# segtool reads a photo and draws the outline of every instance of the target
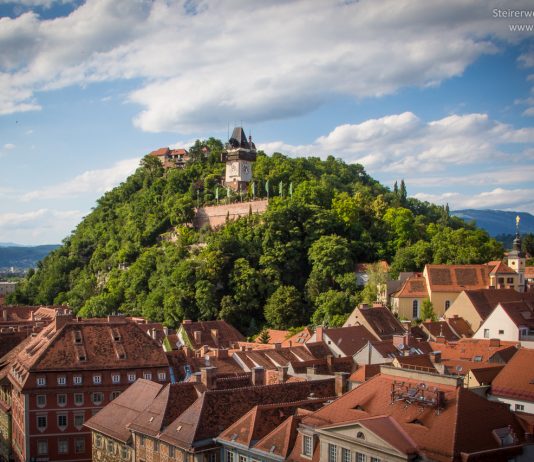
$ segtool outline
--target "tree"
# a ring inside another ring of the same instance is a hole
[[[522,250],[525,254],[526,253],[532,257],[533,255],[534,257],[534,235],[533,233],[529,233],[522,236]]]
[[[353,307],[351,302],[351,298],[348,293],[332,290],[327,290],[329,291],[320,294],[317,298],[315,303],[317,308],[312,315],[312,321],[314,325],[326,324],[332,327],[338,327],[343,325],[351,311]]]
[[[367,283],[362,291],[362,298],[364,303],[371,304],[377,301],[379,292],[386,283],[388,279],[388,273],[384,270],[382,265],[377,262],[367,266],[367,272],[368,278]]]
[[[399,196],[401,205],[405,205],[407,201],[407,192],[405,183],[403,178],[400,184],[399,192]]]
[[[258,336],[257,341],[260,343],[264,344],[268,344],[270,340],[270,336],[268,331],[267,329],[263,329]]]
[[[421,315],[420,315],[422,320],[424,321],[429,320],[434,321],[438,320],[434,310],[432,302],[428,299],[424,299],[422,304]]]
[[[284,285],[277,288],[275,292],[268,299],[264,309],[265,318],[271,327],[275,329],[287,329],[294,326],[299,325],[303,317],[303,306],[300,293],[294,286],[286,286]]]

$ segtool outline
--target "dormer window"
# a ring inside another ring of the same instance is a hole
[[[83,338],[81,330],[75,330],[74,333],[74,343],[77,344],[82,344],[83,342]]]

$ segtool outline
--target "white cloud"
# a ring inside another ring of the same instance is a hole
[[[441,194],[434,194],[420,193],[413,195],[418,199],[439,204],[449,203],[450,208],[454,210],[469,208],[480,209],[495,209],[525,211],[525,212],[534,213],[534,189],[530,188],[524,189],[514,189],[496,188],[492,190],[485,191],[475,195],[466,195],[454,192],[449,192]]]
[[[21,198],[22,201],[27,201],[39,199],[53,199],[75,197],[85,193],[100,194],[111,189],[127,178],[139,165],[140,158],[135,158],[118,161],[110,168],[86,171],[79,175],[68,181],[25,193]]]
[[[511,34],[506,23],[492,17],[491,10],[501,4],[500,0],[453,0],[436,4],[425,0],[396,0],[348,2],[327,0],[270,2],[239,0],[222,0],[181,2],[164,0],[133,2],[129,0],[88,0],[67,17],[43,21],[30,11],[14,19],[0,18],[0,114],[40,109],[35,93],[76,84],[85,85],[91,82],[139,78],[141,82],[128,99],[142,107],[134,123],[145,131],[190,131],[223,126],[235,117],[252,122],[301,115],[340,95],[354,99],[389,94],[405,86],[431,86],[451,77],[458,76],[481,55],[496,52],[500,43],[529,39],[529,34]],[[516,0],[506,5],[510,8],[529,7],[528,0]],[[25,0],[46,4],[48,0]]]
[[[37,210],[22,212],[12,212],[0,213],[0,241],[12,241],[15,239],[17,243],[34,245],[38,243],[57,243],[57,236],[64,236],[68,230],[73,230],[83,216],[82,212],[75,210],[69,210],[65,211],[42,208]]]
[[[390,115],[377,119],[371,119],[358,124],[338,126],[328,134],[317,138],[312,144],[293,146],[280,141],[260,144],[259,148],[269,153],[277,150],[295,155],[334,155],[350,162],[359,162],[371,172],[419,173],[440,172],[454,165],[466,165],[498,160],[514,163],[520,160],[522,156],[510,154],[500,148],[505,145],[510,144],[521,146],[534,143],[534,128],[516,128],[490,119],[486,114],[451,115],[444,118],[426,123],[410,112],[396,115]]]
[[[3,149],[7,151],[8,150],[12,150],[16,147],[15,145],[11,143],[6,143],[8,144],[4,144]]]

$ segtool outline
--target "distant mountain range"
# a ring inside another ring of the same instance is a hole
[[[493,237],[501,235],[515,235],[516,217],[518,214],[521,218],[520,225],[520,230],[521,234],[530,233],[534,233],[534,217],[531,213],[509,211],[489,210],[483,210],[468,209],[452,211],[451,214],[463,219],[467,222],[471,221],[475,221],[477,226],[485,230]]]
[[[53,250],[60,246],[56,244],[51,245],[25,246],[8,243],[0,243],[0,269],[13,267],[19,269],[28,269],[34,267],[37,263],[40,260]]]

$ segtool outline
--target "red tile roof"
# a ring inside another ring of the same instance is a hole
[[[497,305],[497,304],[501,302],[522,301],[520,300],[534,301],[534,292],[520,293],[513,289],[481,289],[477,290],[466,290],[465,293],[482,319],[485,320]]]
[[[112,401],[95,415],[85,422],[85,426],[93,430],[111,437],[122,442],[126,443],[130,440],[131,436],[128,425],[151,404],[163,387],[163,385],[144,379],[139,379],[134,383],[128,389]]]
[[[465,337],[469,338],[473,336],[474,333],[471,328],[469,324],[464,318],[456,316],[446,319],[446,321],[456,334],[460,337]]]
[[[417,275],[409,278],[404,282],[400,290],[393,295],[393,297],[400,298],[429,298],[429,294],[428,292],[425,278],[419,275]]]
[[[521,348],[511,359],[493,381],[491,392],[493,395],[534,402],[534,349]]]
[[[525,268],[525,277],[526,279],[530,279],[534,278],[534,266],[528,266],[526,267]]]
[[[278,343],[282,344],[285,341],[289,334],[289,331],[285,330],[266,329],[267,332],[269,336],[269,339],[267,343],[272,344]],[[261,344],[260,340],[260,336],[256,337],[255,342]]]
[[[400,356],[395,359],[399,364],[401,368],[405,368],[410,369],[428,372],[438,372],[435,368],[433,363],[428,354],[421,354],[423,355]]]
[[[440,461],[456,461],[461,452],[470,453],[483,450],[495,449],[501,447],[493,433],[494,430],[511,426],[517,436],[522,439],[521,427],[513,414],[506,405],[489,401],[460,386],[455,386],[432,381],[432,374],[425,374],[423,379],[419,377],[399,376],[398,373],[389,369],[387,373],[378,375],[319,410],[303,419],[303,425],[324,428],[337,424],[357,423],[372,417],[389,416],[414,443],[420,453],[433,460]],[[422,381],[425,385],[425,390],[438,390],[444,394],[444,408],[438,413],[435,408],[409,404],[403,400],[397,400],[392,403],[391,392],[395,381],[408,389],[412,387],[417,389]],[[301,446],[297,443],[289,460],[300,460],[296,450]]]
[[[425,321],[420,325],[423,330],[430,334],[430,338],[436,339],[437,337],[441,337],[445,338],[448,342],[460,340],[459,338],[451,329],[449,325],[446,321]]]
[[[146,335],[138,324],[121,317],[86,319],[76,319],[69,316],[61,316],[32,338],[23,350],[18,353],[13,363],[14,367],[18,369],[21,374],[21,386],[26,382],[28,372],[65,370],[118,369],[137,367],[169,367],[165,354],[157,342]]]
[[[480,367],[474,367],[470,369],[470,371],[480,385],[487,385],[491,384],[494,379],[502,369],[503,369],[504,365],[493,364]]]
[[[534,329],[534,302],[520,301],[515,302],[502,302],[498,304],[505,312],[517,327],[527,327],[530,329]]]
[[[459,292],[470,289],[480,289],[489,287],[489,274],[490,266],[483,264],[481,265],[426,265],[425,270],[427,277],[429,286],[431,291],[440,292]]]
[[[255,406],[261,404],[269,404],[300,401],[307,398],[312,393],[317,397],[335,396],[334,379],[307,382],[298,382],[251,387],[231,390],[208,390],[161,433],[160,439],[167,442],[188,450],[194,450],[193,443],[211,439],[217,436],[229,426]],[[195,449],[199,446],[195,445]]]
[[[375,341],[376,339],[374,335],[367,329],[363,326],[349,326],[351,327],[332,328],[324,329],[323,333],[323,337],[328,346],[330,342],[339,348],[345,356],[352,356],[370,341]]]
[[[498,354],[508,353],[515,354],[517,351],[516,346],[518,342],[513,342],[497,341],[498,347],[494,342],[496,341],[489,339],[469,339],[465,338],[453,343],[448,343],[429,342],[433,351],[440,351],[442,359],[448,359],[470,361],[474,361],[474,358],[481,359],[477,362],[482,363],[490,361]]]
[[[244,340],[244,336],[232,326],[223,320],[211,320],[213,321],[183,322],[179,329],[184,329],[190,343],[194,349],[198,349],[205,345],[214,348],[230,348],[238,342]],[[195,332],[200,332],[200,341],[195,340]]]
[[[516,274],[518,273],[501,261],[500,262],[496,262],[498,263],[494,265],[488,264],[488,265],[491,269],[490,274],[494,275],[501,274]]]
[[[375,335],[377,339],[385,340],[390,338],[394,335],[402,335],[405,331],[402,325],[389,309],[387,307],[378,305],[380,306],[361,306],[356,308],[351,314],[344,326],[356,325],[360,324],[365,326],[369,331]]]
[[[350,375],[349,381],[353,382],[362,383],[368,380],[376,375],[380,373],[380,364],[371,364],[367,365],[363,365],[359,366],[357,370]]]

